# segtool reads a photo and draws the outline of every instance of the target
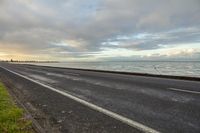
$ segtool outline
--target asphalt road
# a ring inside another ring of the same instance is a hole
[[[196,81],[190,81],[173,79],[139,76],[112,73],[77,70],[46,67],[26,65],[6,64],[2,63],[1,66],[25,76],[36,81],[72,95],[87,102],[102,108],[139,123],[156,131],[167,133],[200,133],[200,82]],[[117,124],[122,127],[120,128],[120,132],[137,132],[139,131],[128,129],[134,127]],[[80,112],[76,115],[88,115],[83,112],[83,114]],[[59,103],[57,103],[58,107],[54,106],[54,108],[60,108]],[[54,101],[58,101],[59,95]],[[112,120],[116,122],[121,120]],[[96,114],[99,115],[98,110]],[[102,120],[101,123],[106,122]]]

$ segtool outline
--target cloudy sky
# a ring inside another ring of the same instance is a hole
[[[200,60],[200,0],[0,0],[0,59],[8,59],[12,58],[18,60],[48,60],[71,61],[92,61],[129,60],[127,61],[136,60]]]

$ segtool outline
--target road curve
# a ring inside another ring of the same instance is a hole
[[[58,90],[59,91],[64,92],[93,105],[114,113],[133,122],[136,122],[135,125],[138,129],[147,127],[152,131],[167,132],[174,133],[178,132],[187,133],[196,133],[200,132],[200,82],[196,81],[190,81],[173,79],[169,79],[153,77],[137,76],[131,75],[101,72],[97,72],[80,70],[63,69],[57,68],[46,67],[26,65],[8,64],[2,63],[0,66],[24,76],[30,79]],[[142,124],[138,126],[138,128],[136,124]],[[147,130],[139,130],[143,132]]]

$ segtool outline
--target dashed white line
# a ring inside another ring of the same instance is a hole
[[[62,95],[67,97],[84,105],[92,109],[102,113],[113,118],[122,122],[130,126],[146,133],[160,133],[160,132],[147,126],[133,120],[125,117],[121,115],[116,113],[103,108],[96,105],[83,100],[70,94],[66,92],[64,92],[60,90],[58,90],[52,87],[39,82],[28,77],[20,74],[18,73],[1,66],[0,67],[3,68],[5,70],[23,78],[35,83],[49,89]]]
[[[188,90],[173,88],[166,88],[169,90],[182,92],[196,94],[200,94],[200,92],[196,91]]]

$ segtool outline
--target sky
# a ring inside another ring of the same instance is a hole
[[[11,58],[15,60],[42,60],[73,61],[123,61],[146,60],[200,60],[200,0],[0,0],[0,60],[10,60]]]

